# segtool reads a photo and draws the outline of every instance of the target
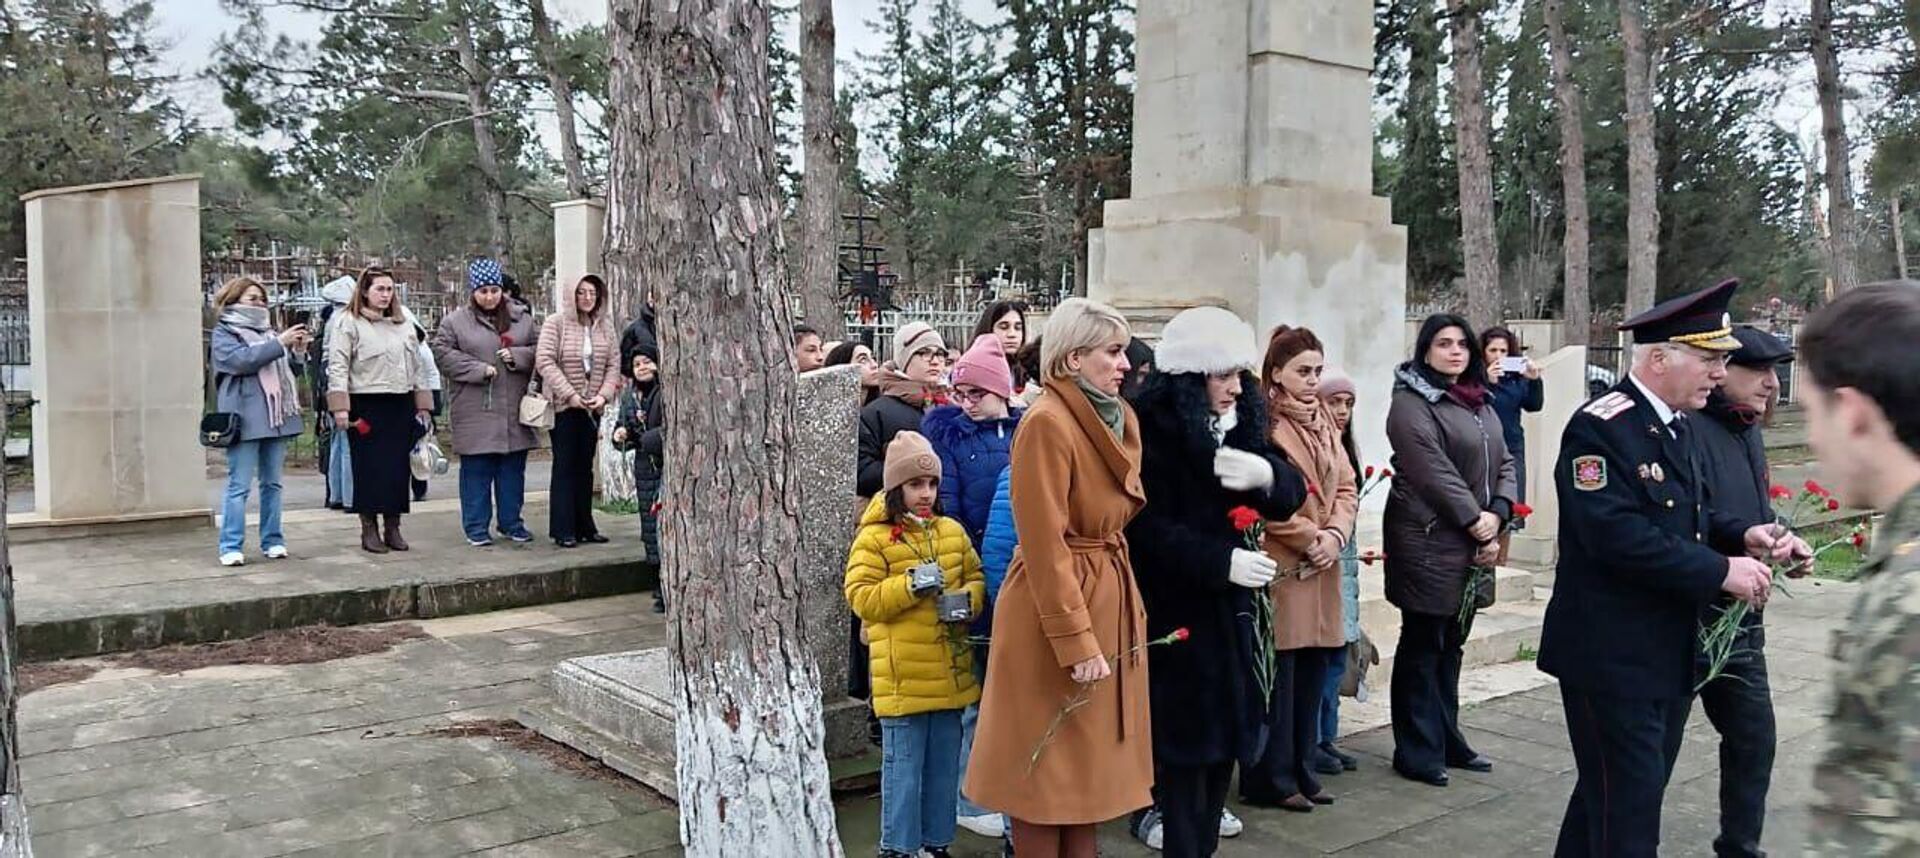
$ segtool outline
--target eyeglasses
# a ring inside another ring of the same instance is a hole
[[[920,357],[937,358],[944,361],[948,358],[948,352],[944,350],[932,347],[928,347],[915,352],[911,357]]]
[[[1723,368],[1728,366],[1732,358],[1732,352],[1713,352],[1686,345],[1677,345],[1677,349],[1692,356],[1711,367]]]
[[[981,402],[992,393],[976,388],[956,388],[953,392],[953,399],[957,402],[963,404],[972,404]]]

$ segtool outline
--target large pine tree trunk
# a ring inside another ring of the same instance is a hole
[[[1564,223],[1563,253],[1564,275],[1563,312],[1568,344],[1583,345],[1589,343],[1591,325],[1589,212],[1586,185],[1583,108],[1581,95],[1573,78],[1571,46],[1566,30],[1564,0],[1545,0],[1543,10],[1548,37],[1553,86],[1559,114],[1561,174],[1564,199]]]
[[[801,31],[800,64],[802,87],[804,162],[802,208],[802,260],[799,270],[799,289],[806,321],[830,341],[844,338],[845,322],[839,299],[838,268],[840,177],[841,158],[835,131],[835,52],[836,34],[831,0],[800,0]]]
[[[486,187],[483,197],[490,226],[489,251],[505,267],[510,255],[511,235],[505,188],[496,139],[494,135],[490,88],[493,72],[482,67],[477,57],[472,30],[474,17],[464,15],[454,28],[456,50],[467,92],[467,102],[475,145],[476,167],[480,170]]]
[[[773,164],[773,127],[768,80],[769,9],[766,0],[612,0],[610,5],[611,101],[620,112],[611,142],[612,196],[622,243],[611,256],[621,283],[655,283],[663,307],[658,330],[667,376],[681,381],[668,406],[661,542],[677,725],[677,767],[682,841],[689,855],[742,856],[765,854],[840,856],[824,750],[818,670],[803,640],[798,570],[800,479],[793,456],[796,379],[791,370],[789,289]]]
[[[1619,0],[1625,71],[1625,119],[1628,141],[1628,271],[1624,313],[1628,318],[1650,308],[1654,304],[1657,282],[1659,216],[1656,195],[1657,171],[1653,94],[1653,56],[1649,44],[1643,0]]]
[[[579,144],[571,84],[560,68],[553,29],[545,8],[545,0],[527,0],[528,8],[538,59],[544,71],[555,106],[563,168],[569,196],[574,199],[585,199],[592,195],[586,174]]]
[[[7,517],[4,504],[0,504],[0,858],[31,858],[32,852],[27,813],[19,771],[17,706],[19,693],[16,675],[18,655],[13,576],[6,536]],[[4,469],[0,467],[0,498],[7,496]],[[0,426],[6,425],[7,411],[4,401],[0,401]]]
[[[1452,23],[1454,101],[1460,214],[1465,267],[1467,320],[1481,330],[1500,321],[1500,271],[1493,208],[1490,126],[1482,68],[1482,18],[1478,0],[1448,0]]]
[[[1838,60],[1833,38],[1833,13],[1831,0],[1811,0],[1810,40],[1809,44],[1816,75],[1816,93],[1821,113],[1827,199],[1828,245],[1831,273],[1836,290],[1846,290],[1859,284],[1853,191],[1849,159],[1850,149],[1846,130]]]

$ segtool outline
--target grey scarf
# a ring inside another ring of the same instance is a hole
[[[1125,416],[1120,399],[1104,392],[1088,384],[1084,379],[1076,377],[1076,384],[1086,396],[1098,415],[1117,438],[1124,435]]]

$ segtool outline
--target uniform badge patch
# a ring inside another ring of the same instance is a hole
[[[1582,491],[1595,491],[1605,488],[1607,481],[1606,464],[1603,457],[1590,455],[1577,457],[1572,461],[1573,481],[1576,488]]]

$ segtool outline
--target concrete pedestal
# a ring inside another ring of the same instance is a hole
[[[38,191],[25,195],[33,393],[38,402],[33,411],[34,519],[53,524],[102,525],[179,517],[209,523],[204,450],[197,443],[205,374],[201,341],[203,296],[200,280],[199,176],[183,176]]]
[[[552,204],[555,234],[555,284],[551,298],[553,311],[563,311],[571,307],[573,301],[572,288],[583,274],[603,271],[604,226],[606,211],[605,201],[581,198]]]
[[[1353,377],[1358,388],[1357,440],[1366,461],[1385,463],[1388,452],[1383,430],[1393,367],[1403,360],[1405,230],[1392,224],[1389,203],[1371,195],[1372,8],[1349,0],[1168,0],[1142,3],[1139,9],[1132,198],[1107,202],[1103,230],[1090,240],[1090,296],[1124,311],[1150,339],[1175,312],[1197,305],[1223,305],[1252,322],[1262,337],[1278,324],[1310,327],[1326,345],[1328,365]]]
[[[856,469],[860,370],[846,365],[807,373],[799,377],[795,455],[799,465],[801,525],[800,586],[802,625],[821,680],[826,752],[831,759],[855,756],[867,750],[866,705],[846,696],[850,614],[843,595],[844,569],[856,519],[854,480]],[[520,719],[549,738],[569,744],[665,794],[674,797],[675,718],[669,657],[663,648],[574,659],[559,665],[552,675],[554,702],[530,707]]]

